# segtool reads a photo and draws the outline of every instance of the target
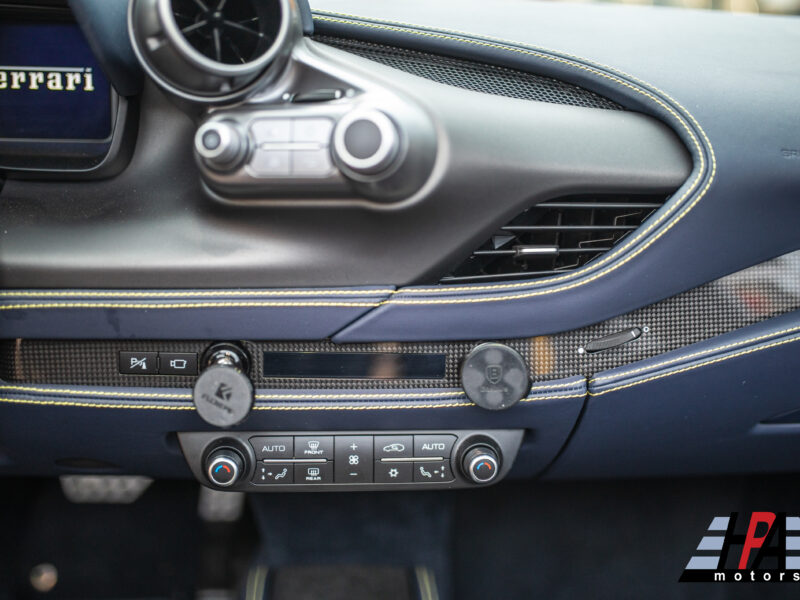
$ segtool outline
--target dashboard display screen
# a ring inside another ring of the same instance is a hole
[[[111,89],[78,26],[70,23],[24,23],[0,21],[0,139],[25,140],[106,140],[112,133]]]
[[[279,377],[300,378],[359,378],[382,379],[440,379],[445,377],[446,365],[446,356],[442,354],[384,353],[339,352],[335,353],[317,352],[264,352],[263,376],[269,378]]]

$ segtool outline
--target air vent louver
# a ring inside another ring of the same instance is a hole
[[[241,64],[249,62],[264,53],[274,42],[280,23],[280,6],[274,2],[256,2],[252,0],[172,0],[172,11],[176,22],[186,40],[200,53],[211,60],[225,64]]]
[[[608,251],[641,225],[644,220],[664,204],[668,196],[574,196],[541,203],[527,210],[496,232],[465,261],[441,279],[441,283],[462,283],[517,279],[532,279],[561,274],[581,267]]]
[[[294,43],[302,34],[296,3],[291,0],[130,0],[128,27],[133,49],[144,70],[161,87],[178,97],[198,103],[217,104],[237,101],[247,96],[257,86],[265,86],[280,74],[289,57]]]

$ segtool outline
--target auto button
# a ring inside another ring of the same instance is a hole
[[[261,436],[251,438],[250,443],[255,453],[258,460],[291,459],[293,456],[294,445],[292,436]]]
[[[414,435],[414,457],[437,457],[446,458],[450,457],[451,451],[456,439],[454,435]]]

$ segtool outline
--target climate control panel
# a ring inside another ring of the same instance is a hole
[[[423,488],[450,488],[486,485],[501,480],[510,469],[523,437],[523,430],[453,431],[298,432],[183,432],[178,435],[183,452],[195,476],[204,484],[221,489],[256,492],[281,491],[303,491]]]

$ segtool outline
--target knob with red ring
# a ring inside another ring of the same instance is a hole
[[[461,463],[463,474],[474,483],[479,484],[487,484],[495,480],[499,474],[500,466],[500,460],[497,452],[487,445],[478,445],[469,449],[463,456]]]
[[[216,450],[210,454],[206,460],[206,474],[210,482],[216,486],[221,487],[229,487],[235,484],[239,479],[243,472],[244,461],[239,453],[232,449],[225,448]]]

